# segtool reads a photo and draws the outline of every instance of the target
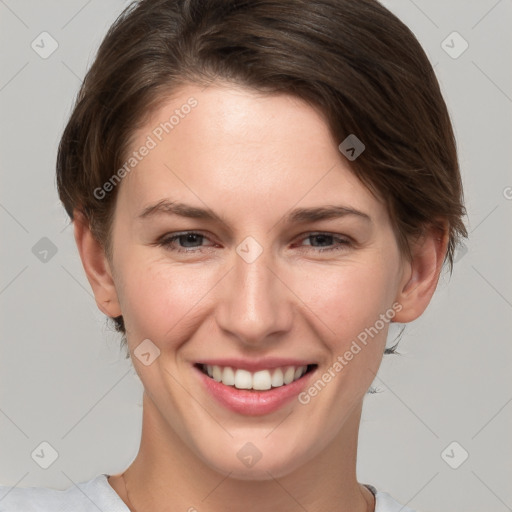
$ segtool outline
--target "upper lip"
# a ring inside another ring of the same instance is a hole
[[[196,364],[203,365],[208,365],[226,367],[231,367],[239,369],[243,369],[251,372],[255,372],[260,370],[271,369],[290,366],[298,367],[302,366],[315,365],[313,361],[309,360],[290,358],[279,358],[275,357],[252,359],[238,357],[236,358],[223,358],[207,359],[196,361]]]

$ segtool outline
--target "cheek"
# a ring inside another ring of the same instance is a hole
[[[393,272],[383,264],[379,265],[373,261],[372,265],[354,264],[329,269],[321,268],[313,269],[307,272],[307,279],[301,277],[301,299],[318,317],[318,321],[322,323],[328,339],[334,339],[336,343],[354,338],[366,328],[372,326],[380,316],[392,306],[396,285]]]
[[[317,262],[303,266],[283,268],[280,273],[292,292],[284,288],[282,299],[297,311],[299,318],[296,328],[313,329],[335,357],[346,350],[347,346],[362,332],[375,324],[381,314],[391,307],[396,286],[392,254],[387,258],[369,255],[364,258],[335,265]],[[165,256],[149,257],[146,251],[134,249],[129,255],[125,253],[118,263],[122,280],[119,296],[128,336],[134,344],[148,338],[161,345],[172,343],[174,349],[185,342],[205,319],[208,312],[214,315],[216,295],[223,283],[218,282],[223,273],[202,263],[197,265],[170,263]]]
[[[173,266],[157,260],[140,262],[135,258],[129,258],[123,263],[124,273],[122,291],[120,300],[127,331],[131,335],[142,339],[149,338],[156,342],[174,338],[182,331],[188,320],[194,316],[194,307],[205,294],[207,290],[208,279],[204,279],[206,274],[197,269],[203,279],[192,279],[194,273],[184,267]],[[172,331],[174,336],[165,338]]]

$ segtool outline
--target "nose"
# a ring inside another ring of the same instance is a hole
[[[226,333],[236,338],[246,346],[260,346],[275,342],[278,338],[291,329],[293,322],[293,294],[286,285],[284,276],[281,276],[270,250],[265,249],[254,261],[248,262],[242,257],[235,253],[233,267],[220,284],[222,288],[221,297],[216,309],[216,318],[218,326]]]

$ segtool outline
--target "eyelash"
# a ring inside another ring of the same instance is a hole
[[[182,253],[199,252],[196,250],[201,249],[201,246],[186,249],[173,247],[173,243],[180,238],[190,235],[195,235],[207,239],[206,235],[193,231],[188,231],[186,232],[182,232],[169,237],[165,237],[161,238],[157,245],[172,251]],[[352,245],[351,241],[346,238],[337,237],[333,234],[326,232],[313,232],[308,234],[308,236],[302,238],[302,240],[319,236],[333,237],[333,241],[339,241],[338,247],[326,248],[321,247],[317,248],[315,252],[328,252],[344,250],[348,246]],[[316,247],[311,245],[308,247]]]

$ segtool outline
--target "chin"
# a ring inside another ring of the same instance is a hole
[[[255,446],[250,443],[246,443],[239,449],[233,450],[234,456],[226,456],[226,453],[215,454],[213,459],[203,459],[211,468],[220,473],[225,475],[229,475],[231,479],[250,481],[266,481],[287,476],[305,463],[305,456],[300,457],[296,449],[289,452],[278,453],[274,450],[271,454],[266,455],[258,450]]]

